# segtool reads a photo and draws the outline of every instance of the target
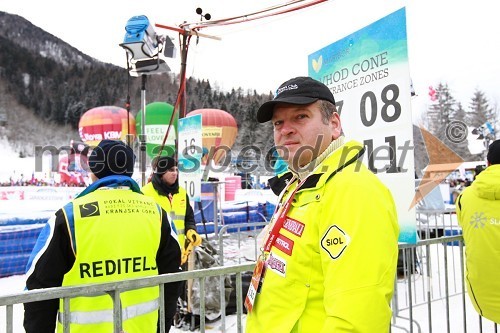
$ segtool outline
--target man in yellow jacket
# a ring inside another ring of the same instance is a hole
[[[190,204],[189,197],[187,193],[183,187],[179,186],[177,162],[172,157],[166,156],[160,156],[153,163],[153,174],[150,182],[141,188],[142,192],[146,195],[153,198],[169,214],[175,226],[181,247],[184,251],[186,247],[186,238],[194,246],[199,246],[202,242],[201,236],[197,233],[193,210]]]
[[[487,168],[478,175],[470,186],[465,188],[456,201],[457,218],[463,232],[466,260],[466,270],[465,274],[467,290],[471,301],[476,311],[482,316],[496,323],[500,323],[500,190],[500,140],[496,140],[489,147],[487,157]]]
[[[297,77],[284,82],[277,91],[274,99],[263,104],[258,110],[257,120],[262,123],[272,120],[275,144],[280,154],[288,163],[289,171],[280,177],[282,188],[277,208],[269,225],[264,232],[263,251],[257,263],[245,303],[248,311],[246,333],[272,332],[277,333],[326,333],[337,332],[380,333],[389,331],[391,314],[390,303],[393,293],[397,265],[399,229],[395,205],[391,194],[378,178],[361,163],[364,148],[362,144],[344,138],[333,95],[325,85],[308,77]]]
[[[93,150],[89,158],[89,166],[93,183],[72,201],[56,212],[41,232],[27,264],[27,290],[63,286],[70,286],[118,281],[180,271],[181,253],[176,235],[172,230],[166,212],[152,199],[142,194],[138,185],[132,178],[135,157],[132,149],[120,141],[103,140]],[[159,286],[120,292],[123,331],[129,333],[157,332],[159,301]],[[77,297],[69,300],[70,331],[74,333],[102,333],[113,332],[113,298],[109,295],[87,297]],[[63,304],[61,299],[25,303],[24,327],[27,333],[54,333],[57,321],[57,331],[62,333]],[[164,285],[164,296],[166,332],[168,332],[176,310],[177,300],[182,290],[182,281]]]

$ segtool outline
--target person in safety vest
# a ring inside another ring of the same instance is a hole
[[[297,77],[284,82],[278,89],[273,100],[266,102],[258,109],[257,120],[261,123],[272,121],[276,149],[288,165],[288,170],[279,176],[280,181],[269,183],[283,185],[276,211],[262,235],[262,251],[256,264],[245,302],[247,312],[246,333],[310,333],[353,332],[360,333],[389,332],[391,315],[390,302],[394,291],[398,254],[399,229],[395,204],[390,191],[361,161],[365,149],[362,143],[345,139],[332,93],[327,86],[309,77]]]
[[[177,162],[172,157],[166,156],[160,156],[153,161],[153,173],[150,182],[143,186],[141,190],[144,194],[153,198],[164,210],[170,214],[170,217],[174,224],[182,250],[186,251],[187,245],[186,240],[193,246],[199,246],[202,242],[201,236],[197,233],[193,210],[190,204],[189,197],[186,191],[183,187],[179,186]],[[185,262],[186,253],[182,254]]]
[[[482,316],[500,325],[500,187],[500,140],[496,140],[489,145],[487,156],[487,166],[475,179],[470,186],[466,187],[458,197],[456,203],[456,209],[458,222],[462,229],[464,238],[466,263],[465,278],[469,297],[476,311]]]
[[[88,162],[93,182],[73,200],[57,211],[41,231],[28,262],[26,270],[26,286],[27,290],[65,286],[72,286],[119,281],[180,271],[181,252],[177,237],[171,228],[168,214],[152,199],[142,194],[139,185],[132,179],[135,157],[132,149],[120,141],[104,140],[92,150]],[[156,333],[158,328],[160,303],[159,285],[120,292],[122,331],[128,333]],[[75,333],[89,333],[114,332],[113,299],[111,295],[77,296],[69,300],[70,332]],[[27,333],[53,333],[57,327],[58,333],[63,331],[64,308],[62,299],[24,303],[24,327]],[[164,299],[166,331],[170,328],[183,282],[165,284]]]

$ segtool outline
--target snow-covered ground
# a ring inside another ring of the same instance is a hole
[[[14,151],[10,146],[5,138],[0,137],[0,155],[2,158],[2,163],[0,163],[0,183],[7,181],[11,178],[15,181],[20,179],[21,175],[31,178],[32,172],[36,171],[35,170],[35,160],[33,157],[23,158],[19,158],[19,154]]]

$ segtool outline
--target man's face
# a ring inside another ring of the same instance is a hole
[[[275,144],[282,158],[295,168],[304,166],[310,162],[323,152],[333,140],[339,137],[341,133],[340,119],[337,113],[333,114],[326,124],[322,118],[322,114],[320,110],[320,103],[318,101],[308,105],[297,105],[280,103],[275,106],[273,116],[271,120],[274,128],[274,138]]]
[[[162,176],[162,181],[166,183],[166,184],[170,186],[174,184],[177,178],[178,174],[178,170],[177,166],[174,166],[166,171]]]

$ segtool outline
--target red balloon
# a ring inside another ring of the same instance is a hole
[[[437,99],[436,90],[431,86],[429,86],[429,94],[431,101],[436,101]]]
[[[135,138],[136,132],[134,116],[129,113],[126,109],[115,106],[100,106],[86,111],[81,117],[79,123],[79,133],[82,140],[89,146],[97,146],[100,141],[104,139],[119,140],[126,141],[127,135],[132,135],[131,142]],[[127,128],[127,122],[128,124],[128,131]]]

